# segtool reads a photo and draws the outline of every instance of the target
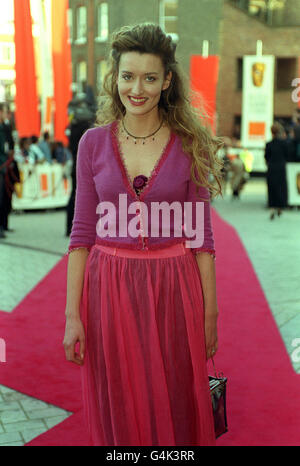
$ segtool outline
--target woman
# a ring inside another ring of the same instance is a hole
[[[287,203],[287,191],[286,168],[286,162],[288,158],[288,151],[286,141],[280,138],[281,127],[275,123],[271,128],[273,140],[266,144],[265,153],[265,160],[268,168],[267,171],[268,205],[270,209],[270,220],[274,220],[276,213],[279,217],[282,212],[282,208],[286,207]]]
[[[215,439],[206,363],[217,351],[217,308],[214,256],[215,252],[210,219],[210,191],[220,189],[219,171],[222,167],[215,154],[220,145],[200,123],[199,116],[191,108],[182,76],[175,58],[175,48],[171,38],[163,33],[159,26],[148,23],[131,27],[126,26],[112,36],[109,70],[104,81],[104,91],[98,111],[98,127],[88,130],[81,139],[78,152],[76,205],[69,250],[66,322],[64,345],[67,359],[82,366],[84,408],[93,445],[214,445]],[[154,210],[162,202],[165,222],[156,219]],[[214,173],[219,183],[217,188],[207,183],[209,172]],[[180,208],[187,200],[191,209],[183,218]],[[171,217],[170,207],[178,207],[177,214]],[[202,212],[205,220],[197,223]],[[193,234],[196,222],[196,243]],[[79,350],[74,349],[79,342]]]

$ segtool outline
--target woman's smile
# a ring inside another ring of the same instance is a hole
[[[136,106],[137,105],[139,106],[144,104],[148,99],[146,98],[139,98],[131,96],[128,96],[129,100],[131,103],[131,104]]]

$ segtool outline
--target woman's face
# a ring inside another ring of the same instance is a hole
[[[137,52],[126,52],[121,55],[119,65],[119,71],[117,79],[118,90],[121,101],[126,109],[126,113],[130,113],[136,115],[141,115],[151,112],[158,104],[162,90],[167,89],[170,83],[172,71],[164,79],[164,69],[160,57],[152,54],[145,53],[141,54]]]

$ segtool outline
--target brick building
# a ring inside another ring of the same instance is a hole
[[[242,79],[242,56],[256,53],[256,40],[262,40],[263,54],[270,54],[275,56],[274,118],[289,119],[294,111],[296,106],[291,97],[292,92],[291,81],[300,75],[299,69],[300,17],[300,0],[146,0],[70,0],[69,23],[71,27],[71,36],[73,71],[73,81],[79,84],[84,81],[91,85],[97,94],[106,68],[107,41],[110,33],[126,24],[133,24],[146,21],[157,23],[178,42],[176,56],[188,75],[191,54],[202,54],[203,40],[208,41],[210,54],[217,54],[220,58],[219,75],[217,93],[218,135],[237,136],[241,113],[242,93],[241,89]]]

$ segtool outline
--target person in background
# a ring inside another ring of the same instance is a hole
[[[64,145],[61,141],[57,141],[54,146],[53,153],[53,158],[60,164],[64,165],[70,160],[72,160],[72,155],[69,149],[66,147]]]
[[[300,108],[296,107],[294,110],[292,115],[291,118],[290,124],[294,127],[297,123],[298,116],[299,118],[300,116]]]
[[[70,104],[70,114],[69,139],[69,149],[71,152],[73,161],[71,173],[72,183],[72,189],[68,204],[66,208],[66,236],[69,236],[71,232],[74,213],[76,188],[76,170],[77,154],[79,142],[84,133],[94,124],[95,118],[95,110],[93,106],[89,107],[87,101],[78,100],[74,99]]]
[[[31,143],[29,149],[28,161],[32,164],[34,165],[37,163],[42,163],[45,159],[44,153],[43,153],[38,144],[38,137],[34,135],[32,136],[31,137]]]
[[[283,137],[286,143],[287,149],[287,162],[295,162],[297,161],[296,156],[296,146],[294,134],[294,129],[290,127],[286,127],[285,130]]]
[[[58,163],[63,164],[65,163],[66,159],[66,155],[64,149],[63,143],[60,141],[56,141],[54,146],[53,155],[53,159],[55,159]]]
[[[43,139],[39,142],[38,147],[40,148],[44,155],[46,161],[51,164],[53,163],[51,152],[50,142],[50,138],[49,131],[48,133],[47,131],[43,133]]]
[[[267,166],[267,168],[268,207],[271,209],[270,214],[270,220],[274,220],[276,213],[280,216],[283,208],[287,206],[287,191],[286,168],[286,163],[288,156],[286,141],[280,138],[281,128],[277,123],[274,123],[271,128],[273,140],[266,144],[265,153],[265,159]]]
[[[30,142],[29,138],[25,137],[21,137],[23,138],[20,138],[18,146],[15,150],[15,153],[14,158],[17,163],[26,163],[28,162],[28,158],[29,152]]]
[[[235,158],[231,160],[230,164],[231,178],[230,180],[232,192],[232,198],[235,199],[239,199],[240,195],[240,193],[246,181],[247,175],[244,162],[242,160],[239,154],[237,154]]]
[[[225,137],[221,138],[223,139],[223,145],[220,149],[219,148],[218,155],[222,161],[223,165],[223,166],[221,170],[222,176],[222,180],[223,192],[225,195],[228,181],[229,181],[230,167],[230,160],[229,155],[230,147],[232,147],[232,142],[230,138],[225,136]]]
[[[294,134],[295,150],[295,160],[298,162],[300,162],[300,115],[298,115],[297,118],[296,123],[293,129]]]
[[[10,231],[8,227],[8,216],[11,210],[11,198],[9,194],[11,185],[11,177],[14,177],[13,170],[17,170],[16,163],[13,167],[13,158],[14,144],[11,127],[6,117],[6,113],[7,109],[5,104],[0,103],[0,238],[6,238],[5,231]]]

